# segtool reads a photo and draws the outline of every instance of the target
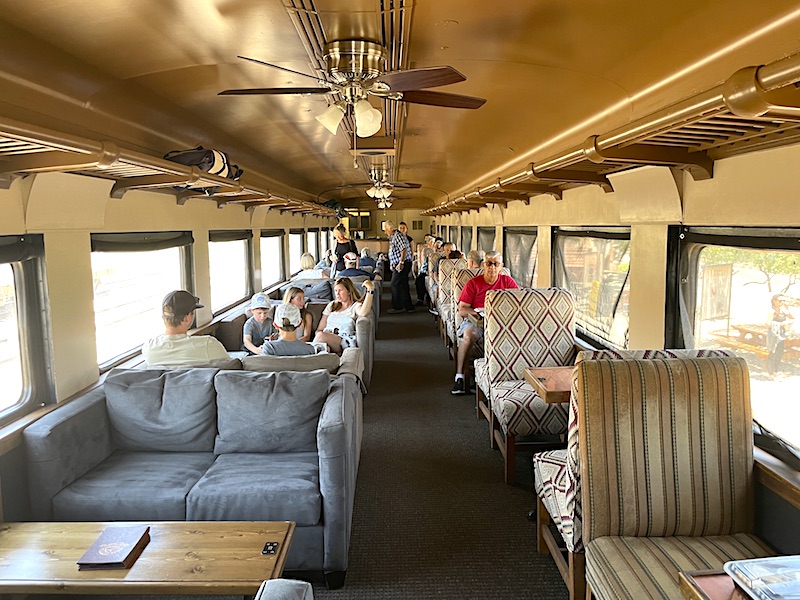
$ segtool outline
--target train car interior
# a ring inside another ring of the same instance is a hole
[[[0,597],[244,597],[260,599],[734,598],[740,591],[730,562],[800,555],[800,8],[789,0],[675,0],[671,2],[519,0],[492,4],[475,0],[0,0]],[[75,564],[100,535],[121,534],[138,527],[134,554],[97,570]],[[799,597],[800,566],[782,573],[785,597]],[[192,361],[167,356],[191,345]]]

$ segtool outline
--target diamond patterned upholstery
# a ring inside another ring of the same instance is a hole
[[[462,258],[457,259],[441,259],[439,262],[439,284],[437,302],[441,314],[441,309],[443,305],[453,305],[452,288],[452,281],[451,276],[455,271],[466,268],[466,261]]]
[[[484,383],[489,389],[490,429],[505,458],[507,483],[513,482],[514,460],[517,436],[565,434],[567,426],[567,409],[565,405],[545,403],[524,380],[524,368],[531,367],[567,366],[573,364],[575,357],[575,314],[573,297],[568,291],[557,288],[540,289],[518,289],[491,291],[486,294],[485,317],[485,340],[486,372]]]

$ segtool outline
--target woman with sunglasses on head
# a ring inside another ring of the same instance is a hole
[[[341,355],[344,348],[356,347],[356,321],[359,317],[368,315],[372,309],[373,298],[375,291],[373,281],[364,281],[363,286],[367,291],[363,298],[358,293],[352,281],[347,278],[338,278],[334,285],[334,295],[336,299],[327,305],[320,320],[314,341],[326,343],[332,352]]]

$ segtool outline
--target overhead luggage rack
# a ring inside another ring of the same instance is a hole
[[[606,175],[645,165],[663,165],[687,170],[696,180],[712,178],[714,160],[800,142],[800,92],[794,84],[800,80],[800,52],[768,65],[746,67],[736,72],[722,84],[605,134],[590,136],[580,145],[539,163],[530,163],[524,170],[424,211],[421,215],[436,216],[479,209],[489,204],[506,203],[513,200],[528,200],[534,194],[550,194],[560,199],[563,190],[580,185],[595,184],[610,192],[612,186]]]
[[[123,149],[113,142],[90,140],[49,130],[10,119],[0,118],[0,185],[8,187],[14,178],[34,173],[51,172],[68,172],[114,180],[110,196],[121,199],[127,191],[147,189],[169,192],[176,196],[178,204],[184,204],[189,198],[205,198],[216,202],[218,207],[230,204],[240,204],[246,209],[261,206],[287,212],[335,218],[335,211],[316,203],[244,185],[238,181],[204,172],[195,167],[186,166],[136,151]]]

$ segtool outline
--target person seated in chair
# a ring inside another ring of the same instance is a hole
[[[301,270],[290,279],[293,281],[304,279],[313,279],[328,278],[329,276],[326,270],[320,268],[316,268],[315,260],[312,254],[308,253],[303,253],[301,257],[300,264]]]
[[[480,268],[484,260],[485,252],[478,250],[470,250],[466,257],[467,263],[467,267],[471,269],[476,269]]]
[[[331,350],[340,356],[344,349],[357,346],[356,341],[356,320],[360,317],[369,315],[372,309],[373,296],[376,292],[372,281],[366,280],[363,285],[367,291],[363,299],[359,295],[351,279],[345,278],[335,280],[334,293],[336,300],[328,304],[318,325],[314,342],[325,342]]]
[[[376,260],[371,257],[371,253],[369,249],[365,247],[361,251],[359,263],[358,267],[376,267]]]
[[[278,330],[280,339],[275,341],[265,341],[262,346],[262,354],[278,356],[298,356],[315,354],[316,350],[313,345],[297,340],[297,329],[302,321],[300,309],[292,303],[284,303],[277,306],[275,310],[274,327]]]
[[[196,309],[203,307],[198,298],[184,290],[176,290],[166,295],[162,302],[162,316],[165,326],[165,333],[149,340],[142,346],[142,355],[147,365],[172,366],[184,366],[188,367],[205,364],[222,359],[229,359],[230,355],[220,341],[210,335],[189,336],[188,332],[194,322]]]
[[[362,276],[367,277],[371,280],[376,279],[380,279],[380,275],[374,273],[370,273],[357,267],[358,261],[358,255],[353,252],[348,252],[344,257],[345,269],[337,273],[337,277],[360,277]]]
[[[243,327],[243,350],[247,350],[249,354],[261,354],[261,346],[265,340],[269,339],[272,335],[274,330],[272,324],[272,320],[269,316],[271,305],[269,297],[260,292],[253,295],[251,299],[250,308],[252,315],[245,323]]]
[[[485,272],[469,280],[464,287],[459,298],[458,307],[459,314],[463,319],[458,331],[458,336],[461,340],[457,352],[457,367],[454,384],[451,393],[455,395],[462,395],[467,392],[464,372],[467,358],[474,344],[483,343],[483,336],[482,315],[477,311],[484,308],[486,293],[490,290],[515,289],[519,287],[512,277],[499,273],[503,265],[503,256],[494,250],[486,253],[483,264]]]

